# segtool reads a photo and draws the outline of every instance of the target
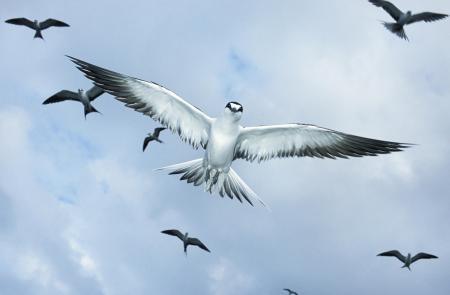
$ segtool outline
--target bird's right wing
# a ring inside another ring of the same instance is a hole
[[[92,101],[94,100],[105,92],[103,89],[97,86],[94,86],[86,92],[87,96],[88,96],[90,101]]]
[[[89,79],[96,85],[126,104],[127,106],[152,118],[179,135],[182,140],[189,143],[196,149],[200,146],[206,149],[210,127],[213,120],[200,110],[187,102],[173,92],[155,83],[142,80],[108,70],[80,60],[75,58],[69,57],[85,75]]]
[[[378,256],[382,256],[395,257],[401,261],[401,262],[405,263],[406,261],[406,257],[402,255],[399,251],[395,250],[391,250],[391,251],[384,252],[377,255]]]
[[[417,254],[413,257],[412,256],[411,263],[413,263],[418,260],[423,259],[434,259],[438,258],[438,257],[434,255],[421,252]]]
[[[398,21],[401,15],[402,15],[402,11],[395,6],[395,5],[388,1],[380,0],[369,0],[369,2],[378,7],[379,7],[383,8],[386,12],[390,14],[392,18]]]
[[[156,129],[155,127],[153,134],[155,137],[159,137],[160,133],[164,130],[168,128],[162,127],[157,127]]]
[[[262,161],[274,158],[299,157],[305,157],[334,158],[338,157],[343,158],[351,157],[374,156],[378,154],[386,154],[392,152],[399,151],[409,146],[407,144],[378,140],[356,136],[309,124],[292,123],[292,124],[275,125],[269,126],[246,127],[241,130],[236,145],[234,159],[240,158],[249,161]]]
[[[188,238],[188,244],[194,245],[197,246],[202,249],[208,252],[210,252],[210,251],[199,239],[195,238]]]
[[[43,102],[43,104],[47,104],[61,102],[67,100],[79,101],[78,97],[77,93],[71,91],[65,90],[63,90],[59,92],[50,97]]]
[[[12,19],[7,20],[4,22],[11,24],[19,25],[23,25],[28,27],[32,29],[36,29],[34,22],[26,18],[14,18]]]
[[[183,240],[184,235],[179,231],[175,229],[170,229],[172,230],[165,230],[160,233],[163,233],[169,235],[175,236],[182,240]]]
[[[52,26],[59,27],[69,27],[69,25],[68,24],[61,21],[54,19],[50,18],[40,23],[40,28],[43,30],[48,28]]]
[[[408,24],[412,24],[413,23],[422,21],[427,22],[431,22],[440,20],[445,18],[449,16],[447,14],[443,14],[428,12],[422,12],[424,13],[420,13],[412,15],[412,16],[408,22]]]

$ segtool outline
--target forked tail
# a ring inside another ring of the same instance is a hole
[[[36,30],[34,37],[35,38],[39,38],[44,39],[42,35],[40,30]]]
[[[409,40],[404,30],[404,28],[403,26],[396,23],[394,23],[382,22],[385,28],[387,29],[398,36],[399,37],[405,40],[409,41]]]
[[[97,110],[90,104],[86,105],[84,107],[84,111],[85,119],[86,117],[89,113],[96,112],[102,114]]]
[[[168,171],[170,175],[182,174],[180,180],[185,180],[189,183],[193,183],[196,187],[204,183],[206,192],[212,193],[217,190],[221,197],[227,196],[231,199],[235,198],[242,202],[244,198],[249,204],[253,206],[252,199],[258,201],[266,207],[266,205],[256,194],[251,188],[246,185],[244,181],[240,178],[234,170],[230,168],[229,173],[218,173],[216,170],[208,172],[203,163],[203,158],[194,160],[157,169],[158,170]]]

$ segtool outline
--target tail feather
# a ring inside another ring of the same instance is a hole
[[[90,104],[88,106],[84,106],[84,114],[86,118],[87,114],[94,112],[102,114],[97,110]]]
[[[383,22],[384,27],[391,32],[395,34],[399,37],[405,40],[409,41],[409,40],[404,30],[404,28],[403,26],[396,23],[393,23]]]
[[[37,30],[34,36],[34,38],[39,38],[44,39],[42,35],[40,30]]]
[[[256,194],[251,188],[246,185],[244,181],[240,178],[234,170],[230,168],[229,173],[218,173],[216,170],[209,175],[203,164],[203,158],[194,160],[157,169],[158,170],[168,171],[170,175],[182,174],[180,180],[185,180],[189,183],[193,183],[196,187],[204,183],[206,192],[212,193],[217,191],[221,197],[227,196],[231,199],[235,198],[242,203],[243,199],[253,206],[252,199],[257,200],[266,207],[266,205]]]

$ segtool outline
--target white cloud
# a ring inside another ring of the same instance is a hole
[[[254,277],[238,269],[232,262],[227,259],[222,257],[220,258],[218,263],[213,266],[209,271],[210,285],[211,294],[216,295],[239,294],[249,294],[248,292],[252,289],[254,282]]]

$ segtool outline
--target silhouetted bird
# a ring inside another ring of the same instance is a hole
[[[175,229],[170,229],[172,230],[165,230],[160,233],[162,233],[178,237],[182,242],[183,240],[183,245],[185,254],[187,255],[187,249],[188,245],[192,245],[197,246],[202,249],[208,252],[210,252],[210,251],[200,240],[196,238],[192,238],[188,237],[187,231],[184,235],[179,231]]]
[[[397,22],[393,23],[383,22],[383,24],[387,29],[401,38],[409,40],[404,30],[404,26],[420,21],[429,22],[440,20],[447,17],[447,14],[443,14],[428,12],[424,12],[416,14],[412,14],[412,12],[408,11],[405,13],[398,9],[395,5],[388,1],[380,0],[369,0],[372,4],[378,7],[381,7]]]
[[[78,92],[75,92],[67,90],[63,90],[55,94],[43,102],[43,104],[47,104],[60,102],[68,100],[77,101],[83,103],[85,118],[88,113],[94,112],[98,112],[90,103],[105,92],[102,89],[94,85],[92,88],[85,92],[83,89],[78,89]]]
[[[148,133],[148,135],[144,140],[143,146],[143,150],[144,152],[146,148],[150,141],[156,141],[160,143],[162,143],[164,142],[160,140],[159,137],[160,132],[168,128],[163,127],[159,127],[154,129],[153,134],[152,133]]]
[[[53,26],[54,27],[69,27],[69,25],[61,21],[50,18],[42,22],[38,22],[37,20],[32,21],[26,18],[15,18],[4,21],[6,22],[6,23],[26,26],[36,31],[34,38],[39,38],[44,39],[41,33],[41,31]]]
[[[282,290],[289,292],[287,293],[290,295],[298,295],[298,293],[296,292],[291,290],[291,289],[286,288]]]
[[[406,257],[401,254],[398,250],[392,250],[390,251],[384,252],[377,255],[378,256],[382,256],[395,257],[405,264],[401,267],[403,268],[407,267],[410,271],[410,265],[415,262],[421,259],[434,259],[439,257],[430,254],[424,253],[419,253],[413,257],[412,258],[410,252]]]

